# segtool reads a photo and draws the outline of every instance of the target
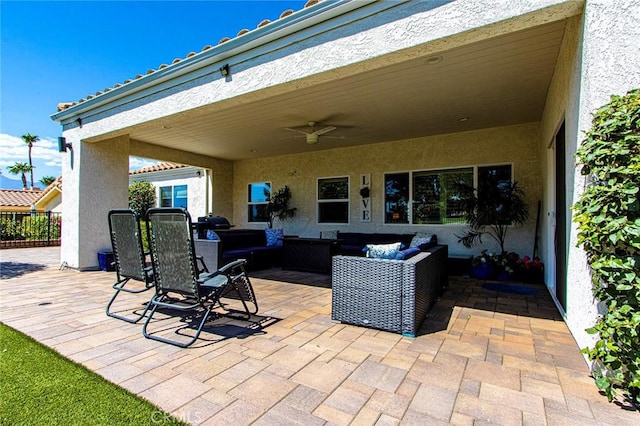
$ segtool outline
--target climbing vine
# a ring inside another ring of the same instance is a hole
[[[638,407],[640,403],[640,178],[640,89],[636,89],[623,96],[612,96],[610,102],[602,107],[594,114],[593,125],[576,154],[583,175],[587,176],[588,184],[583,194],[574,206],[574,218],[578,226],[578,243],[585,250],[592,275],[594,297],[606,308],[593,327],[586,332],[599,335],[595,347],[582,349],[593,363],[593,375],[599,388],[604,391],[611,402],[619,391]]]

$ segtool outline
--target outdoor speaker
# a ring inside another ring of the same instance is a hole
[[[70,143],[66,143],[66,138],[62,137],[58,137],[58,148],[59,152],[66,152],[67,150],[67,148],[72,149],[72,145]]]

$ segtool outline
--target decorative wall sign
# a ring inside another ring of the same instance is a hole
[[[370,188],[370,184],[371,174],[362,174],[360,178],[360,193],[361,197],[360,204],[360,222],[371,222],[371,209]]]

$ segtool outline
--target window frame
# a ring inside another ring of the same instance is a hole
[[[349,175],[336,176],[320,177],[316,178],[316,223],[319,225],[346,225],[350,224],[351,194],[351,183]],[[324,180],[331,180],[333,179],[346,179],[347,188],[346,193],[346,198],[320,199],[320,183]],[[321,204],[342,203],[346,204],[346,221],[341,221],[337,222],[333,221],[320,221],[321,217]]]
[[[173,185],[157,186],[157,201],[158,207],[171,208],[176,207],[176,191],[180,188],[184,187],[186,193],[186,197],[184,197],[185,202],[185,206],[177,206],[186,209],[188,208],[189,184],[181,184],[179,185]],[[167,193],[168,197],[163,197],[163,192]],[[163,201],[168,201],[168,205],[163,205]]]
[[[414,174],[434,172],[441,172],[457,170],[471,169],[474,189],[479,187],[479,169],[486,168],[508,166],[510,169],[510,181],[514,182],[514,166],[513,162],[500,162],[496,163],[469,165],[443,168],[420,169],[383,172],[383,188],[384,190],[382,200],[382,222],[383,226],[417,226],[421,227],[428,226],[460,226],[466,224],[466,222],[450,223],[414,223],[414,207],[416,203],[414,191]],[[387,222],[387,175],[399,175],[406,174],[408,179],[407,222]]]
[[[268,223],[269,221],[265,210],[265,220],[252,220],[253,216],[251,212],[253,206],[267,206],[269,202],[268,200],[271,196],[272,192],[272,181],[261,181],[259,182],[251,182],[247,184],[247,223],[252,223],[261,224]],[[251,189],[253,185],[264,185],[268,186],[269,190],[269,194],[265,201],[252,201],[252,191]],[[258,215],[257,219],[261,219]]]
[[[172,207],[179,207],[183,208],[188,209],[188,185],[186,184],[182,184],[180,185],[173,185],[172,192]],[[177,206],[176,202],[178,198],[177,196],[177,192],[184,187],[185,195],[186,193],[185,197],[181,197],[178,199],[184,199],[185,206]]]
[[[173,188],[172,184],[167,186],[158,186],[158,207],[162,207],[167,208],[173,207]],[[163,190],[168,190],[169,194],[168,193],[169,197],[163,197]],[[164,205],[163,201],[166,201],[164,200],[169,200],[169,205]]]

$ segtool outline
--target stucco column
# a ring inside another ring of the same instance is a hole
[[[578,123],[578,139],[575,146],[579,146],[584,138],[584,133],[591,128],[592,114],[601,106],[608,103],[612,94],[623,95],[631,89],[640,87],[640,56],[638,46],[640,39],[640,4],[635,0],[587,0],[585,6],[581,61],[582,66],[579,92]],[[593,341],[583,330],[592,325],[597,313],[591,290],[591,279],[584,252],[577,247],[577,230],[574,223],[570,232],[567,281],[569,284],[567,290],[567,323],[581,347]],[[573,203],[577,200],[584,191],[585,179],[580,173],[580,169],[576,167],[574,176]],[[575,151],[566,153],[571,157]]]
[[[108,211],[113,208],[126,208],[128,204],[128,177],[129,137],[125,136],[97,143],[90,143],[74,140],[72,135],[65,135],[67,141],[72,143],[73,149],[64,154],[62,170],[64,192],[62,206],[63,229],[61,243],[61,262],[66,262],[68,267],[81,270],[98,268],[97,252],[111,250],[108,228]]]

